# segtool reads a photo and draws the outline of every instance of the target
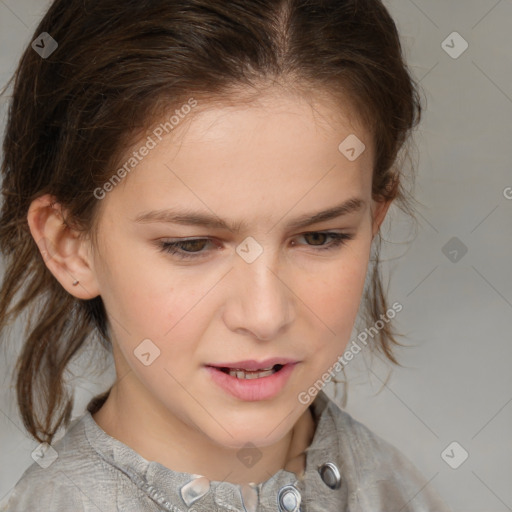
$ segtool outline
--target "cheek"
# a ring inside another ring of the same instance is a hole
[[[310,342],[311,365],[306,380],[316,379],[341,356],[349,342],[356,319],[364,289],[365,278],[367,274],[370,243],[364,241],[359,244],[353,244],[350,250],[334,264],[320,273],[303,281],[300,296],[306,305],[307,311],[312,311],[315,325],[311,330],[312,336],[308,337]]]
[[[360,303],[364,287],[365,279],[368,267],[368,256],[367,249],[365,245],[358,248],[352,247],[345,257],[341,258],[335,263],[327,267],[318,274],[310,276],[302,285],[300,296],[327,325],[337,332],[336,327],[344,326],[351,318],[355,319]]]
[[[147,336],[162,337],[172,326],[175,318],[183,315],[186,308],[189,295],[177,296],[176,290],[186,290],[186,277],[182,275],[171,275],[170,270],[171,266],[166,262],[165,256],[160,254],[157,248],[148,243],[132,242],[125,236],[112,234],[108,240],[108,244],[98,261],[98,276],[102,298],[111,317],[112,328],[121,332],[124,337],[129,331],[134,337]]]
[[[188,338],[193,338],[194,331],[200,329],[204,315],[203,310],[208,289],[205,282],[200,282],[195,285],[189,279],[179,276],[165,278],[157,277],[139,278],[133,274],[121,289],[120,302],[122,306],[121,316],[129,326],[130,331],[134,336],[151,338],[164,347],[167,352],[172,351],[175,344],[169,343],[176,339],[183,339],[183,332],[188,333]]]

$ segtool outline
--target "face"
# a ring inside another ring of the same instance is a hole
[[[350,124],[341,109],[318,99],[313,103],[289,94],[267,92],[256,104],[201,108],[184,119],[174,132],[158,142],[127,176],[102,199],[98,244],[93,253],[93,265],[99,289],[107,311],[117,367],[125,366],[131,374],[132,385],[140,387],[158,408],[160,417],[169,422],[178,422],[225,447],[239,448],[249,441],[265,447],[284,437],[308,406],[297,399],[337,361],[349,340],[362,295],[375,225],[376,203],[372,203],[371,192],[373,147],[365,130]],[[275,364],[270,359],[289,363],[271,377],[240,380],[214,368],[252,359],[260,369]],[[352,199],[360,200],[360,208],[332,218],[306,223],[305,219],[336,207]],[[352,162],[337,147],[352,133],[366,144],[366,150]],[[184,214],[211,218],[210,224],[191,223]],[[139,149],[146,139],[134,146]]]

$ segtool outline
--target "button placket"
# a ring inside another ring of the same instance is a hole
[[[244,500],[242,490],[239,485],[223,481],[224,482],[215,482],[215,487],[212,491],[215,504],[223,510],[235,512],[245,512],[243,500]],[[249,497],[247,501],[250,501]]]

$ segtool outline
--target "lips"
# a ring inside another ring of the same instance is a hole
[[[224,362],[205,365],[225,371],[233,370],[248,371],[260,371],[269,370],[273,368],[277,365],[283,366],[289,363],[295,363],[298,361],[293,359],[280,357],[274,357],[262,361],[248,360],[233,362]]]
[[[217,363],[220,365],[205,365],[206,374],[219,388],[232,397],[245,401],[253,401],[270,400],[278,396],[284,388],[293,373],[295,368],[299,362],[285,358],[274,358],[261,361],[241,361],[230,363]],[[273,369],[269,371],[240,370],[230,367],[235,366],[244,366],[257,367],[266,365],[279,370]],[[279,362],[283,362],[288,361],[282,367]],[[272,366],[275,361],[279,361],[278,362]]]

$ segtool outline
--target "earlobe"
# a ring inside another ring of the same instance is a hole
[[[66,225],[61,205],[56,203],[54,195],[46,194],[32,201],[27,216],[27,220],[32,236],[37,244],[47,267],[64,288],[72,295],[80,299],[91,299],[99,295],[99,289],[91,259],[88,250],[88,241],[80,237],[80,233]]]

